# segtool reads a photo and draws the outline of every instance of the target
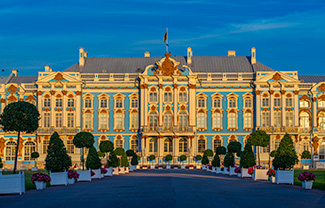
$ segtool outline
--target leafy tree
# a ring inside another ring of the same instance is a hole
[[[41,155],[38,154],[40,153],[37,152],[32,152],[31,154],[31,158],[35,160]],[[37,165],[36,160],[35,163],[35,167],[37,167]]]
[[[275,156],[272,163],[275,169],[279,169],[284,170],[289,168],[290,170],[297,162],[298,164],[298,157],[296,152],[294,146],[293,142],[289,134],[285,134],[279,145],[279,147],[276,151]]]
[[[124,148],[119,147],[114,150],[114,151],[117,156],[122,156],[126,153],[125,152]]]
[[[240,159],[240,166],[243,168],[248,168],[256,165],[256,163],[254,155],[250,141],[251,140],[248,140],[244,148],[244,150],[241,154]]]
[[[105,153],[106,156],[108,154],[106,153],[112,152],[114,148],[114,146],[112,142],[110,141],[102,141],[100,144],[99,148],[101,152]]]
[[[86,168],[89,169],[97,169],[101,168],[101,164],[102,166],[100,159],[96,150],[93,146],[89,148],[89,150],[86,163]]]
[[[229,153],[238,153],[236,154],[240,153],[241,149],[241,143],[240,143],[236,141],[233,141],[229,143],[227,147]]]
[[[71,159],[71,158],[67,153],[66,149],[63,142],[59,137],[58,133],[54,132],[51,136],[47,152],[47,155],[45,161],[45,168],[47,171],[58,172],[62,172],[69,169],[72,164]]]
[[[127,158],[127,154],[126,153],[122,155],[121,160],[121,166],[124,167],[129,167],[129,163]]]
[[[182,162],[186,161],[187,157],[186,155],[181,155],[180,158],[181,163]]]
[[[0,168],[4,167],[3,166],[3,165],[1,157],[0,158]]]
[[[82,150],[82,161],[83,171],[84,169],[84,148],[88,148],[93,147],[94,142],[94,137],[91,133],[87,132],[80,132],[76,134],[73,140],[74,145],[78,148],[81,148]]]
[[[206,155],[208,157],[212,157],[213,155],[213,151],[210,149],[208,149],[204,151],[204,155]]]
[[[4,108],[3,112],[0,116],[0,123],[3,127],[2,128],[4,132],[14,131],[18,133],[17,140],[16,152],[13,172],[15,175],[16,171],[18,155],[18,151],[20,142],[20,132],[32,133],[36,131],[38,127],[38,123],[40,115],[37,109],[33,104],[26,102],[16,102],[8,105]]]
[[[270,141],[270,137],[265,131],[261,130],[255,130],[255,131],[251,133],[250,138],[249,138],[252,145],[259,147],[266,147],[268,146]],[[260,167],[260,157],[259,150],[257,150],[258,156],[258,163]]]
[[[209,160],[207,156],[208,155],[203,155],[202,162],[203,165],[205,165],[209,164]]]
[[[216,154],[219,155],[225,155],[226,153],[226,148],[224,146],[220,146],[216,148]]]
[[[136,153],[132,150],[130,149],[126,151],[127,156],[130,157],[134,155]]]
[[[270,154],[271,157],[275,157],[276,151],[277,150],[273,150]]]
[[[137,160],[138,162],[141,158],[138,154],[137,156]]]
[[[114,151],[112,151],[109,156],[108,165],[108,167],[114,167],[114,168],[119,166],[120,164],[119,157],[118,159]]]
[[[224,159],[224,166],[227,167],[234,167],[234,157],[232,153],[228,152],[227,152]]]
[[[172,161],[172,157],[173,158],[171,154],[169,154],[165,156],[165,160],[168,162]]]
[[[156,157],[154,156],[156,155],[150,155],[149,158],[150,162],[154,161]]]
[[[311,159],[311,153],[310,152],[306,150],[307,151],[303,151],[301,157],[303,159]]]
[[[134,165],[138,165],[138,155],[134,154],[133,154],[131,162],[131,165],[136,166]]]
[[[215,154],[213,159],[212,162],[212,166],[215,167],[220,167],[220,158],[218,154]]]
[[[201,155],[197,155],[196,154],[195,159],[199,161],[202,160],[202,156]]]
[[[100,151],[98,151],[98,156],[102,158],[106,157],[105,156],[105,153]]]

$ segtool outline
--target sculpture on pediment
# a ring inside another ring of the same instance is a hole
[[[60,81],[64,79],[62,74],[61,73],[57,73],[54,78],[55,80]]]
[[[14,85],[12,85],[7,89],[7,93],[8,92],[12,94],[16,92],[18,92],[17,86],[16,88]]]
[[[173,75],[176,70],[177,72],[177,66],[174,66],[174,65],[171,61],[170,59],[171,53],[167,53],[166,51],[165,55],[166,57],[164,61],[161,65],[158,62],[157,64],[158,68],[162,75],[169,76]]]
[[[325,84],[324,83],[319,86],[319,90],[323,92],[325,91]]]
[[[282,80],[280,79],[282,78],[280,74],[276,72],[273,76],[272,79],[276,81]]]

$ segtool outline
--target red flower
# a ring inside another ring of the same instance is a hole
[[[95,172],[91,170],[91,176],[94,176],[95,174]]]
[[[249,167],[248,170],[248,174],[252,175],[253,173],[253,167]]]
[[[314,182],[317,176],[311,172],[305,171],[298,176],[298,180],[303,181],[310,181],[313,180]]]
[[[106,174],[108,172],[105,168],[101,168],[101,174]]]

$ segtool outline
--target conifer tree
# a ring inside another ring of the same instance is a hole
[[[282,170],[288,169],[292,169],[295,164],[298,163],[298,157],[294,147],[294,145],[290,135],[289,134],[285,134],[279,145],[279,148],[276,150],[274,158],[272,163],[275,169],[279,169],[278,168]]]
[[[121,158],[121,166],[124,167],[129,167],[129,163],[127,158],[127,154],[125,153],[124,153]]]
[[[202,164],[205,165],[209,164],[209,160],[207,156],[205,154],[202,159]]]
[[[240,159],[240,167],[244,168],[248,168],[256,165],[256,163],[253,151],[252,152],[252,147],[250,141],[248,140],[244,148],[244,150],[241,154]]]
[[[233,153],[227,152],[225,157],[224,160],[224,166],[227,167],[234,167],[234,158]]]
[[[93,146],[89,148],[89,150],[86,163],[86,168],[89,169],[97,169],[101,168],[101,161],[98,155],[98,153],[95,148],[95,146],[94,148]]]
[[[114,168],[119,166],[120,165],[119,158],[118,159],[114,151],[112,151],[109,156],[108,163],[108,167],[112,167]]]
[[[131,162],[131,165],[136,166],[134,165],[138,165],[138,159],[136,154],[133,154]]]
[[[215,167],[220,167],[220,158],[218,154],[215,154],[215,155],[212,161],[212,166]]]

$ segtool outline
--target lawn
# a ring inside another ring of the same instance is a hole
[[[35,183],[34,185],[31,181],[31,175],[38,172],[42,172],[48,174],[48,172],[43,170],[38,170],[40,171],[24,171],[25,177],[25,190],[28,191],[26,190],[36,189]],[[14,173],[11,171],[2,171],[3,175],[6,175]],[[47,183],[47,187],[51,186],[50,185],[50,183]]]
[[[295,169],[294,172],[294,184],[300,186],[302,186],[301,181],[298,180],[298,176],[303,172],[306,171],[314,173],[316,175],[316,179],[313,184],[313,189],[325,190],[325,170],[317,170],[313,169],[307,170],[299,169]]]

